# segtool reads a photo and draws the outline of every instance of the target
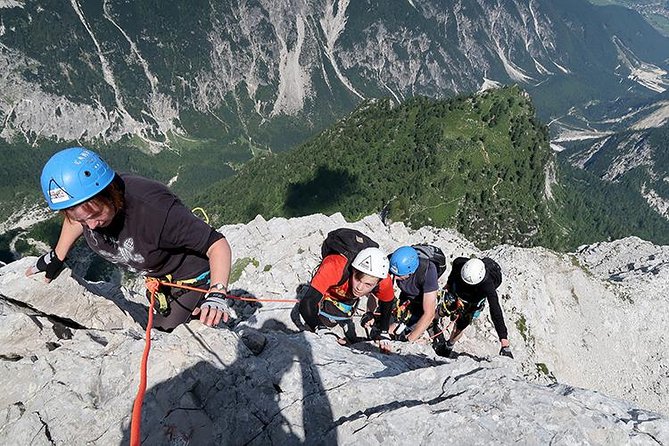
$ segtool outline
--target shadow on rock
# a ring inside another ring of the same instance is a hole
[[[148,305],[141,304],[128,299],[123,293],[120,286],[105,282],[89,282],[78,276],[72,274],[72,278],[80,285],[90,292],[103,297],[111,301],[127,314],[144,329],[146,326],[148,318]],[[135,292],[129,290],[129,293],[135,295]]]
[[[456,351],[452,352],[450,358],[452,359],[456,359],[462,356],[467,357],[475,361],[476,362],[491,362],[491,361],[490,357],[481,357],[465,352],[454,352]]]
[[[253,445],[278,444],[284,445],[315,444],[337,444],[337,436],[332,411],[318,370],[314,363],[311,347],[301,333],[285,335],[287,328],[279,321],[267,321],[256,334],[266,337],[261,348],[249,349],[244,341],[236,345],[237,359],[227,367],[220,361],[198,363],[170,379],[154,386],[146,392],[142,413],[142,444]],[[126,426],[121,444],[128,445],[130,432]]]
[[[376,378],[395,376],[409,371],[414,370],[437,366],[444,363],[443,358],[436,358],[420,353],[410,353],[398,352],[388,353],[382,352],[376,342],[372,341],[363,341],[348,346],[352,349],[372,356],[380,361],[384,366],[383,371],[375,372],[372,376]],[[391,346],[394,350],[401,344],[397,342],[393,342]]]

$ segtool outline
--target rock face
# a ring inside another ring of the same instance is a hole
[[[587,247],[572,255],[502,246],[483,254],[454,231],[424,228],[414,232],[397,223],[386,228],[375,215],[350,225],[339,216],[317,215],[290,220],[257,218],[248,224],[221,228],[233,247],[235,258],[233,293],[280,299],[295,299],[297,287],[308,280],[319,259],[320,244],[329,230],[346,224],[373,236],[388,252],[401,244],[424,242],[438,244],[450,256],[486,254],[498,259],[505,275],[502,303],[516,360],[497,356],[498,344],[487,314],[471,327],[456,348],[457,358],[438,358],[428,345],[394,343],[394,354],[383,354],[368,341],[341,348],[332,337],[298,331],[291,317],[292,303],[234,304],[239,319],[215,330],[193,321],[169,334],[154,331],[149,366],[149,386],[143,406],[142,440],[144,444],[509,444],[669,444],[667,409],[667,340],[661,333],[666,323],[669,250],[633,238]],[[65,272],[48,286],[39,277],[25,278],[23,272],[35,259],[24,259],[0,268],[0,409],[5,412],[0,444],[128,444],[131,408],[138,384],[147,304],[138,282],[119,289],[103,283],[88,284]],[[573,386],[590,388],[612,394],[615,398]]]
[[[666,40],[636,14],[621,8],[598,8],[585,1],[571,0],[558,3],[541,0],[460,0],[445,7],[438,1],[398,2],[388,5],[373,1],[328,0],[234,1],[225,3],[202,1],[193,9],[190,2],[177,1],[169,8],[158,8],[150,1],[129,2],[109,1],[85,7],[74,1],[56,5],[16,1],[2,1],[3,19],[0,25],[0,118],[0,139],[20,138],[31,144],[42,138],[115,141],[126,135],[136,135],[145,147],[157,150],[171,146],[173,135],[197,134],[200,128],[189,121],[212,119],[234,127],[246,137],[275,145],[276,141],[265,141],[263,127],[254,123],[287,116],[305,117],[310,123],[324,102],[331,109],[349,110],[362,97],[391,96],[398,100],[418,94],[436,97],[484,88],[501,83],[518,83],[535,92],[551,110],[546,113],[559,117],[576,106],[591,114],[591,99],[636,104],[638,97],[650,98],[668,89]],[[554,95],[566,82],[574,95],[565,98]],[[563,127],[570,129],[574,122],[566,118]]]

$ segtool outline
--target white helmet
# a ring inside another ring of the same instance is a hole
[[[387,278],[389,266],[389,261],[386,254],[378,248],[369,247],[360,251],[351,264],[353,268],[365,274],[382,279]]]
[[[484,262],[477,258],[472,258],[465,263],[462,268],[461,272],[461,276],[464,282],[470,285],[476,285],[480,283],[484,278],[486,273],[485,266]]]

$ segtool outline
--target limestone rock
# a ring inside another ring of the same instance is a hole
[[[291,318],[292,303],[235,304],[237,319],[215,330],[194,321],[169,333],[153,331],[142,423],[142,444],[260,444],[669,444],[669,421],[666,417],[666,339],[662,333],[666,302],[645,292],[666,286],[666,263],[657,262],[658,274],[636,272],[642,280],[611,281],[609,271],[624,271],[623,263],[639,253],[636,264],[654,254],[663,260],[667,248],[628,240],[599,245],[572,255],[502,246],[483,254],[454,231],[425,228],[414,232],[397,223],[386,228],[374,215],[351,225],[374,237],[387,252],[401,244],[428,242],[442,247],[448,256],[487,254],[499,260],[505,274],[502,303],[516,360],[497,356],[498,344],[487,316],[472,325],[451,359],[437,357],[428,345],[393,343],[393,354],[384,354],[370,341],[342,347],[331,337],[300,331]],[[48,285],[38,276],[22,276],[34,258],[14,262],[0,269],[0,409],[5,420],[0,431],[0,444],[128,444],[131,411],[139,380],[139,367],[144,346],[145,300],[137,283],[120,287],[87,283],[66,273]],[[327,232],[346,223],[340,215],[256,221],[222,228],[232,245],[235,258],[254,257],[231,288],[261,298],[292,299],[318,263],[320,244]],[[643,293],[633,301],[619,297],[634,285]],[[616,340],[632,346],[624,353]]]

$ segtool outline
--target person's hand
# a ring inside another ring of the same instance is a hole
[[[383,331],[377,327],[372,327],[370,334],[370,339],[375,340],[379,348],[382,353],[392,353],[391,342],[392,340],[390,335],[387,331]]]
[[[368,311],[361,317],[360,322],[360,323],[363,328],[369,328],[373,325],[375,321],[375,317],[373,312]]]
[[[508,357],[512,359],[514,358],[509,346],[508,345],[506,346],[502,346],[500,350],[499,355]]]
[[[204,324],[211,327],[219,324],[222,318],[223,322],[227,322],[232,311],[226,300],[226,295],[223,293],[214,291],[206,294],[205,299],[199,308],[195,309],[192,314],[196,316],[199,314],[199,320]]]
[[[45,282],[48,283],[57,277],[64,268],[64,262],[58,258],[54,250],[41,256],[37,261],[35,265],[26,270],[25,275],[28,276],[41,272],[45,272]]]

